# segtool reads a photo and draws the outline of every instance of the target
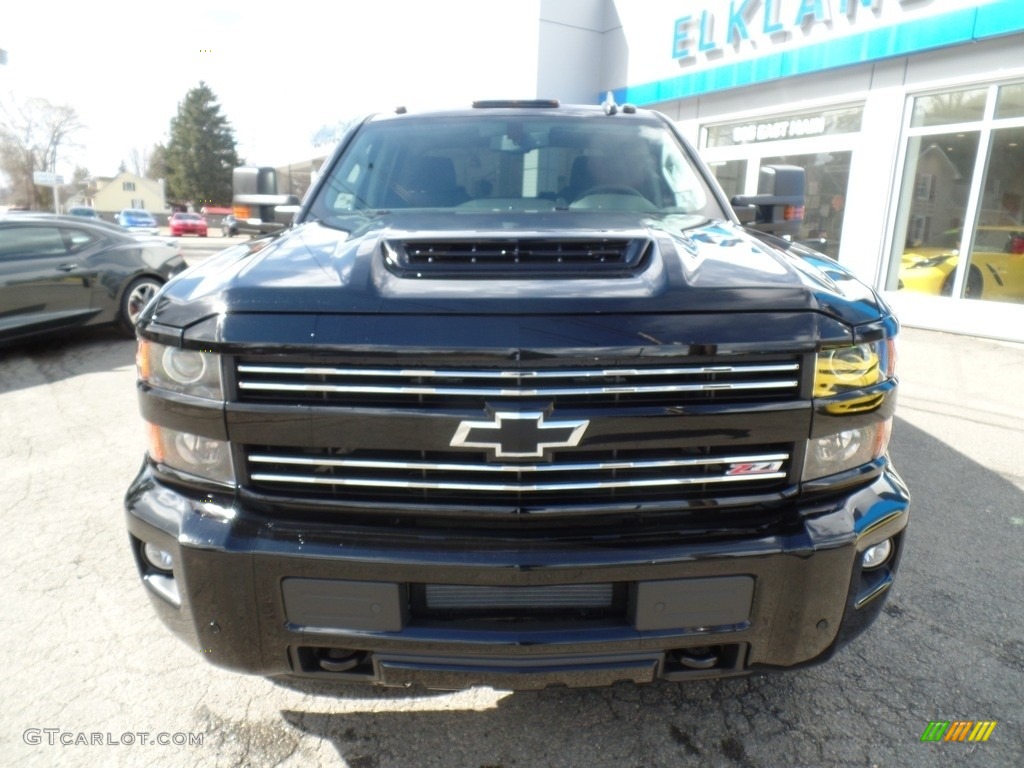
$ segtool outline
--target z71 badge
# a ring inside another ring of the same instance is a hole
[[[784,464],[780,461],[771,461],[769,462],[759,462],[739,463],[731,464],[725,474],[730,476],[743,475],[751,475],[768,474],[778,472]]]

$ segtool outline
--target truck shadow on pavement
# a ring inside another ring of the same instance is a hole
[[[392,766],[468,766],[472,768],[522,768],[526,766],[711,766],[870,765],[933,766],[975,751],[980,765],[1012,765],[1024,754],[1024,731],[1010,723],[997,728],[985,744],[924,744],[920,737],[930,720],[1011,720],[1020,716],[1020,683],[1024,669],[1024,626],[1020,614],[1020,557],[1024,523],[1024,492],[1022,488],[917,427],[898,419],[890,451],[913,496],[908,546],[885,611],[868,631],[823,665],[784,673],[680,684],[618,685],[601,689],[558,689],[512,693],[482,689],[454,694],[416,690],[368,689],[289,682],[285,686],[318,698],[315,708],[281,709],[281,717],[299,741],[305,734],[331,743],[350,768],[386,768]]]
[[[388,766],[468,766],[484,768],[514,768],[518,766],[615,766],[621,768],[666,765],[746,765],[749,758],[743,740],[730,733],[723,720],[727,711],[739,716],[738,701],[765,703],[765,686],[776,686],[761,676],[713,682],[709,681],[680,685],[660,682],[644,686],[622,684],[600,689],[555,688],[534,692],[504,693],[495,706],[480,710],[469,707],[432,711],[421,701],[405,712],[361,712],[344,715],[283,710],[283,720],[298,730],[331,741],[350,768],[384,768]]]

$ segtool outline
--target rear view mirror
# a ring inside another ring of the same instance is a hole
[[[797,235],[804,217],[805,170],[799,166],[777,165],[760,168],[758,184],[758,194],[751,196],[735,195],[731,201],[735,214],[742,224],[749,225],[754,229],[782,236]]]

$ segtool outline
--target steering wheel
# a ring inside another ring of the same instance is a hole
[[[634,188],[626,185],[620,185],[609,184],[605,185],[601,185],[589,188],[577,197],[578,200],[588,196],[606,194],[628,195],[648,199],[643,194]]]

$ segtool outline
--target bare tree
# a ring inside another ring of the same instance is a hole
[[[139,177],[148,177],[150,162],[150,151],[144,147],[133,147],[130,152],[129,159],[132,172]]]
[[[79,191],[88,187],[91,177],[91,175],[88,169],[82,166],[76,166],[73,173],[71,184]]]
[[[351,117],[342,119],[333,124],[326,124],[322,126],[315,132],[311,138],[311,142],[315,148],[320,148],[324,147],[329,151],[359,119],[358,117]]]
[[[0,105],[0,166],[10,179],[18,201],[35,207],[44,207],[51,198],[51,190],[35,188],[33,176],[34,171],[54,170],[62,148],[70,146],[73,135],[83,127],[74,108],[67,105],[55,105],[43,98],[29,98],[20,103],[11,96]]]
[[[73,196],[81,194],[84,198],[91,184],[91,175],[88,169],[82,166],[76,165],[70,181],[61,187],[61,197],[66,200]]]
[[[145,177],[155,180],[166,179],[168,175],[168,171],[166,157],[166,148],[164,144],[157,142],[153,147],[149,155],[148,171]]]

